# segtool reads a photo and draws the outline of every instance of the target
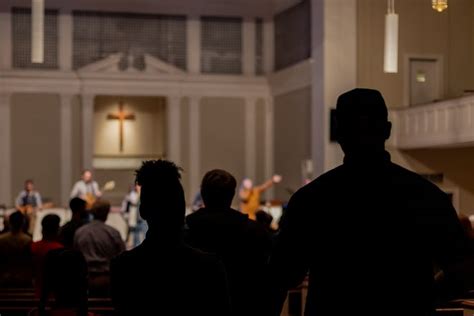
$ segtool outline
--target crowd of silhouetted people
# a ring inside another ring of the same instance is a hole
[[[308,280],[305,315],[433,315],[437,302],[464,295],[473,286],[472,229],[469,219],[459,218],[447,196],[432,183],[392,162],[384,144],[390,135],[391,127],[385,102],[377,90],[355,89],[341,95],[338,99],[336,112],[338,141],[345,154],[344,163],[301,188],[291,198],[276,231],[271,218],[266,212],[256,212],[255,220],[231,207],[237,185],[235,177],[225,170],[216,169],[205,173],[201,183],[202,208],[185,217],[185,195],[180,179],[181,169],[172,162],[164,160],[145,161],[136,173],[136,182],[140,189],[139,215],[149,224],[146,238],[139,246],[127,251],[118,231],[105,224],[111,206],[105,201],[98,201],[91,210],[94,218],[91,222],[83,200],[74,197],[69,204],[73,214],[71,221],[60,228],[58,215],[47,215],[41,220],[43,239],[34,243],[24,231],[25,218],[21,212],[14,212],[8,220],[9,230],[0,236],[0,287],[34,287],[39,301],[39,313],[45,313],[47,305],[54,310],[74,312],[78,315],[87,315],[87,297],[110,297],[117,315],[279,315],[289,290]]]

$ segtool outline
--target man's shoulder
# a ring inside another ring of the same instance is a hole
[[[87,234],[91,231],[93,231],[97,229],[97,228],[94,221],[91,221],[93,222],[86,223],[77,228],[75,235],[78,235]]]
[[[158,253],[162,256],[164,260],[176,261],[177,260],[185,264],[190,268],[197,268],[200,266],[216,266],[221,262],[216,255],[204,252],[184,244],[167,249],[163,249],[157,252],[158,247],[151,247],[151,245],[146,246],[142,244],[132,249],[124,252],[112,259],[112,266],[116,269],[120,270],[122,267],[124,268],[136,265],[139,265],[144,262],[148,262],[150,260],[157,260],[157,253]]]
[[[120,232],[115,228],[105,223],[104,224],[103,226],[102,226],[104,230],[108,231],[111,234],[115,235],[120,236]]]
[[[338,184],[344,175],[343,167],[342,165],[335,168],[324,173],[309,183],[305,185],[299,189],[293,194],[292,199],[297,199],[305,197],[305,196],[314,194],[316,190],[317,191],[326,190],[330,190],[333,184]]]
[[[420,175],[401,166],[392,162],[391,164],[393,179],[395,182],[401,184],[399,185],[405,187],[409,186],[412,190],[417,189],[426,193],[439,194],[445,194],[440,188],[430,181]]]

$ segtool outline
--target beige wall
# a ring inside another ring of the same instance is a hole
[[[119,155],[134,156],[161,156],[165,153],[166,125],[165,102],[164,98],[156,97],[124,97],[120,98],[115,96],[99,96],[95,98],[94,119],[94,138],[95,142],[94,147],[94,155],[103,156],[115,156]],[[122,154],[119,150],[119,122],[116,120],[107,120],[107,114],[118,112],[118,104],[121,99],[123,102],[125,112],[135,113],[135,120],[127,121],[124,122],[124,150]]]
[[[275,198],[283,200],[288,200],[290,196],[287,189],[294,191],[301,187],[302,183],[301,164],[303,160],[311,158],[311,92],[310,88],[305,88],[282,95],[276,96],[274,103],[274,137],[275,141],[274,150],[274,168],[275,172],[283,176],[283,182],[275,187]]]
[[[201,163],[199,175],[199,180],[209,170],[217,168],[226,170],[233,174],[239,183],[245,175],[245,107],[244,99],[234,98],[202,98],[200,105],[200,139]],[[200,188],[190,188],[191,192],[195,192]]]
[[[41,193],[44,199],[50,199],[55,203],[60,203],[60,109],[59,96],[51,94],[13,94],[11,102],[11,124],[12,190],[14,198],[23,187],[24,179],[32,178],[35,182],[37,188]]]
[[[450,0],[448,9],[442,13],[438,13],[431,8],[430,1],[422,0],[396,0],[395,9],[399,16],[399,72],[395,74],[383,74],[384,22],[387,6],[387,1],[375,0],[358,0],[357,36],[357,66],[358,70],[357,83],[359,87],[369,87],[379,89],[385,97],[387,104],[391,107],[399,107],[403,105],[405,71],[403,63],[405,54],[424,55],[442,55],[444,62],[444,98],[450,98],[462,95],[464,90],[474,89],[474,28],[474,0]]]

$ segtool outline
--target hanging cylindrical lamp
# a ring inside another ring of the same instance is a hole
[[[399,22],[398,14],[395,13],[394,0],[388,0],[388,9],[387,13],[385,17],[385,34],[384,57],[384,73],[398,73],[398,20]]]
[[[32,0],[32,7],[31,30],[31,59],[32,63],[44,63],[44,11],[45,13],[44,4],[44,0]]]
[[[435,10],[439,12],[441,12],[448,8],[448,0],[432,0],[432,8]]]

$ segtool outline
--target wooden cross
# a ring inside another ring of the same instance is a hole
[[[119,140],[120,152],[123,152],[124,142],[124,124],[125,120],[135,120],[135,115],[132,113],[128,113],[124,111],[123,107],[123,103],[121,100],[119,103],[119,111],[116,113],[111,113],[107,115],[107,119],[112,120],[118,120],[119,122]]]

